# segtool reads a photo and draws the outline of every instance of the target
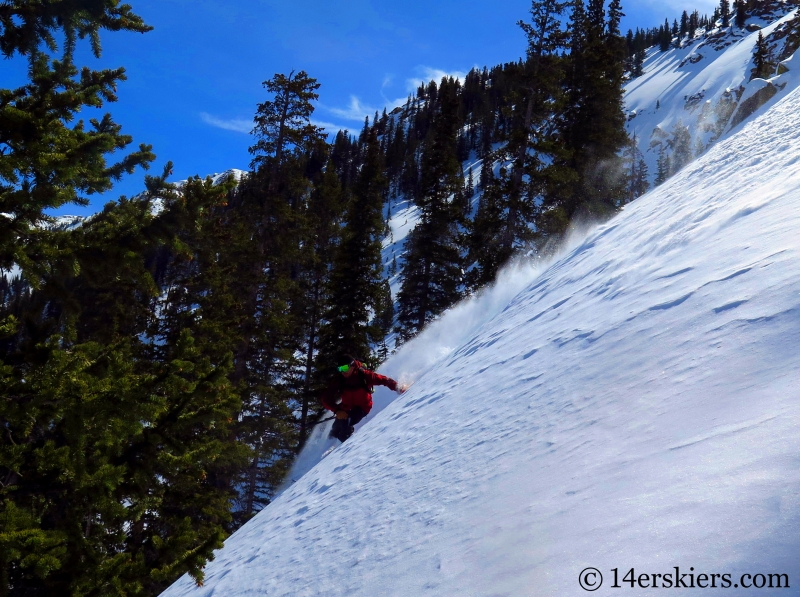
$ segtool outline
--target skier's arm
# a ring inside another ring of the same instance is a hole
[[[365,370],[364,372],[370,385],[380,385],[385,386],[394,391],[397,391],[398,385],[396,381],[390,378],[371,371]]]
[[[332,412],[336,412],[339,408],[336,401],[338,392],[337,392],[332,388],[328,387],[320,393],[320,401],[324,408]]]

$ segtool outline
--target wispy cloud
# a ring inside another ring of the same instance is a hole
[[[407,91],[412,92],[416,90],[421,85],[426,85],[431,81],[439,82],[443,77],[452,77],[463,81],[466,77],[466,73],[459,71],[447,71],[422,65],[415,68],[418,76],[406,79]]]
[[[376,109],[361,103],[360,99],[352,94],[350,97],[350,103],[348,107],[344,109],[340,108],[327,107],[325,108],[333,114],[347,120],[363,121],[365,117],[374,115]]]
[[[712,12],[715,7],[720,5],[718,0],[696,0],[692,1],[684,0],[645,0],[645,4],[649,5],[655,9],[674,11],[680,11],[685,10],[690,13],[696,9],[702,12]],[[670,15],[670,21],[674,18]]]
[[[219,128],[232,131],[249,134],[252,130],[254,125],[252,120],[238,119],[223,119],[201,111],[200,116],[202,121],[209,125]]]
[[[390,74],[386,74],[384,78],[383,83],[381,87],[381,95],[386,105],[386,109],[391,110],[406,103],[408,97],[401,97],[394,100],[389,99],[385,93],[385,89],[391,85],[394,79],[394,75]]]
[[[238,119],[227,119],[219,118],[208,113],[202,112],[200,116],[203,122],[214,127],[248,134],[253,130],[254,124],[252,120]],[[334,134],[340,130],[344,130],[348,127],[329,122],[312,119],[311,123],[316,126],[323,128],[327,134]]]
[[[416,76],[405,79],[405,91],[409,94],[415,94],[417,89],[421,85],[426,85],[431,81],[436,81],[437,85],[443,77],[452,77],[462,81],[466,78],[466,73],[459,71],[447,71],[427,66],[421,65],[414,68]],[[407,95],[394,99],[390,99],[385,92],[386,88],[391,86],[394,79],[394,74],[385,75],[381,89],[381,95],[386,104],[387,111],[393,109],[406,103],[408,99]]]
[[[337,124],[312,119],[311,124],[321,128],[325,129],[326,134],[334,134],[341,130],[347,130],[348,127]]]

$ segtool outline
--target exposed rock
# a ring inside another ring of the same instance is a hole
[[[701,90],[700,92],[684,98],[686,102],[684,108],[686,110],[693,111],[696,106],[703,100],[705,94],[705,90]]]
[[[772,83],[767,83],[767,85],[742,102],[731,120],[731,128],[735,127],[751,115],[773,97],[777,94],[778,90]]]

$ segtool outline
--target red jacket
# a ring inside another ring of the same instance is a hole
[[[395,380],[368,370],[364,368],[362,363],[356,362],[356,369],[350,376],[346,377],[339,372],[330,381],[327,387],[320,394],[321,401],[324,407],[333,412],[340,410],[350,411],[355,406],[360,407],[365,413],[369,413],[373,405],[371,390],[373,386],[380,385],[388,387],[392,390],[396,390],[398,384]]]

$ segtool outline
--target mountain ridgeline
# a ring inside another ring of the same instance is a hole
[[[0,48],[6,58],[28,60],[30,81],[21,88],[0,91],[0,299],[0,595],[156,595],[184,572],[202,582],[204,564],[227,535],[267,505],[321,413],[316,397],[341,352],[356,354],[373,367],[462,298],[492,282],[501,267],[521,254],[533,258],[550,252],[575,221],[606,219],[647,190],[652,178],[642,151],[626,131],[622,84],[639,74],[649,46],[680,44],[701,27],[715,32],[732,17],[726,0],[713,16],[685,15],[680,24],[622,35],[620,0],[534,0],[519,32],[529,40],[524,59],[421,86],[405,105],[368,119],[358,135],[340,132],[331,140],[311,119],[320,84],[304,71],[279,74],[264,83],[268,97],[255,111],[250,171],[237,180],[190,179],[181,185],[169,184],[170,164],[157,176],[147,176],[144,194],[115,201],[82,223],[58,226],[46,212],[110,189],[114,181],[155,160],[147,144],[112,163],[106,161],[132,143],[110,116],[88,124],[74,120],[84,107],[113,103],[123,69],[98,71],[75,65],[75,46],[87,36],[99,57],[101,32],[150,30],[128,5],[98,0],[90,12],[77,3],[43,3],[13,0],[0,6]],[[415,221],[401,252],[390,260],[382,253],[393,211],[413,208]],[[734,15],[768,9],[767,2],[752,1],[735,5]],[[766,40],[758,63],[764,76],[773,60]],[[797,25],[782,29],[786,40],[797,40]],[[676,170],[674,162],[659,175],[659,182]]]

